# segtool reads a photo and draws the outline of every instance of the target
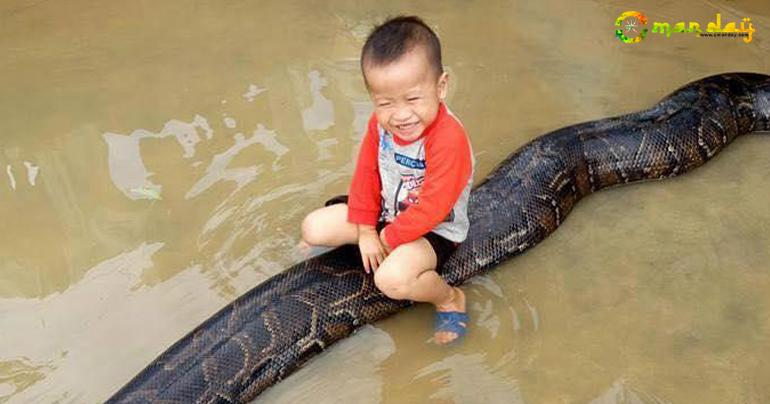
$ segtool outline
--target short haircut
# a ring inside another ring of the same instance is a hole
[[[380,25],[375,27],[369,35],[363,47],[361,55],[361,68],[363,73],[365,67],[374,66],[384,66],[397,60],[406,53],[418,46],[422,46],[425,50],[430,64],[439,77],[443,72],[440,42],[436,34],[417,16],[399,16],[388,19]]]

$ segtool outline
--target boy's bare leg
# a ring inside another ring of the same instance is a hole
[[[307,215],[303,221],[301,228],[301,239],[297,246],[304,259],[309,258],[315,247],[334,247],[346,244],[356,244],[358,241],[358,225],[347,222],[347,204],[335,204],[327,207],[320,208]]]
[[[435,270],[436,264],[436,256],[431,245],[426,239],[421,237],[415,241],[401,245],[391,252],[379,268],[375,272],[375,285],[388,296],[394,299],[407,299],[419,302],[427,302],[433,304],[437,311],[448,312],[453,311],[466,313],[465,294],[458,288],[449,286]],[[450,342],[458,337],[457,333],[449,332],[437,332],[434,336],[437,343],[441,344]]]
[[[407,299],[419,302],[427,302],[433,304],[437,311],[449,311],[466,312],[464,293],[458,288],[451,287],[435,272],[436,256],[430,243],[423,237],[412,242],[401,245],[391,252],[382,264],[375,272],[375,282],[378,288],[391,298],[398,299]],[[358,240],[358,226],[347,222],[347,204],[336,204],[315,210],[304,219],[302,225],[302,237],[297,248],[303,252],[305,259],[317,246],[334,247],[345,244],[356,244]],[[450,332],[439,332],[434,336],[437,343],[447,343],[457,338],[457,334]]]

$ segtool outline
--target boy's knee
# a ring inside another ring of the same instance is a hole
[[[405,299],[409,296],[409,289],[411,282],[402,271],[398,271],[398,268],[391,268],[386,265],[382,265],[374,273],[374,282],[377,288],[390,298],[398,300]]]
[[[312,213],[306,216],[303,221],[301,225],[301,238],[307,243],[313,245],[318,245],[322,244],[322,231],[321,227],[316,219],[314,214]]]

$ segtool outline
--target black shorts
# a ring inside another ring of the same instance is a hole
[[[423,236],[431,245],[437,257],[437,264],[436,269],[439,269],[448,259],[457,248],[459,244],[431,231]],[[347,204],[348,200],[348,195],[338,195],[325,202],[325,206],[329,206],[341,203]],[[378,233],[384,228],[387,223],[381,221],[376,224],[376,229]]]

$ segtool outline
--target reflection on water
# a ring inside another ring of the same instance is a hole
[[[39,171],[39,167],[28,161],[23,161],[23,164],[26,169],[26,176],[29,186],[35,186],[35,181]],[[6,171],[8,176],[9,184],[10,188],[15,191],[16,189],[16,178],[13,173],[12,165],[8,164],[6,167]]]
[[[324,87],[328,86],[328,81],[320,76],[320,72],[313,70],[308,75],[310,82],[310,89],[313,101],[311,106],[302,111],[303,126],[305,131],[308,132],[315,130],[322,131],[327,129],[334,125],[333,117],[334,115],[334,108],[332,102],[328,99],[324,97],[321,91]]]
[[[155,138],[160,139],[170,136],[175,137],[184,151],[183,158],[192,158],[195,153],[195,145],[201,141],[197,128],[204,130],[206,139],[211,139],[213,133],[206,119],[197,114],[192,123],[188,123],[175,120],[167,121],[160,133],[153,133],[146,130],[136,130],[129,136],[112,133],[105,133],[103,137],[108,147],[109,172],[114,185],[131,199],[160,199],[161,186],[153,183],[149,178],[151,174],[146,168],[142,160],[140,149],[140,141],[145,138]]]
[[[450,80],[449,104],[467,126],[476,153],[478,181],[504,157],[535,136],[565,125],[643,109],[688,81],[725,70],[770,72],[770,16],[764,1],[647,2],[642,11],[653,21],[710,21],[718,11],[725,22],[750,17],[756,31],[750,44],[726,38],[655,37],[635,46],[622,44],[612,36],[612,21],[630,6],[623,2],[576,1],[568,11],[561,2],[407,3],[358,2],[329,10],[325,3],[115,2],[9,0],[0,5],[0,84],[5,94],[0,100],[0,225],[0,402],[99,402],[107,397],[163,350],[233,298],[298,260],[293,251],[302,217],[332,195],[346,192],[361,136],[372,109],[359,71],[358,54],[370,26],[391,14],[414,13],[424,16],[441,36]],[[770,136],[742,137],[703,168],[677,179],[604,191],[582,201],[557,232],[537,248],[466,284],[473,327],[463,345],[446,349],[431,345],[431,310],[421,305],[360,331],[266,393],[258,402],[424,402],[761,403],[770,401],[770,297],[770,213],[769,209]]]
[[[509,354],[499,358],[497,365],[488,365],[483,353],[477,353],[470,355],[451,355],[420,370],[415,375],[415,379],[429,378],[431,383],[437,386],[436,391],[428,398],[459,402],[491,402],[519,404],[525,402],[518,388],[516,380],[508,374],[499,371],[500,365],[514,360],[513,355]]]

